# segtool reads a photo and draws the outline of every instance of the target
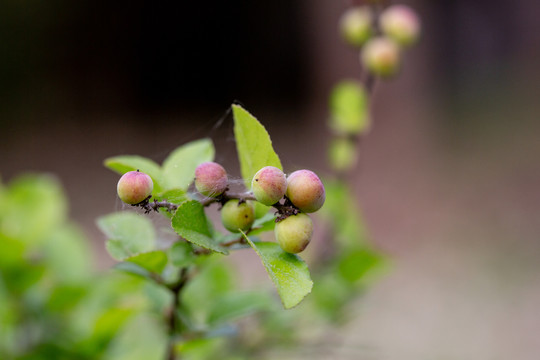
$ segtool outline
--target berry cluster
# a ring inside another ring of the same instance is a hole
[[[228,194],[229,181],[226,170],[219,164],[214,162],[206,162],[201,164],[196,168],[194,185],[198,192],[203,195],[223,204],[221,211],[221,220],[225,228],[231,232],[250,231],[256,218],[255,213],[254,201],[277,208],[276,226],[274,231],[276,239],[283,250],[290,253],[298,253],[304,250],[310,242],[313,232],[313,224],[307,213],[315,212],[323,206],[325,199],[325,191],[323,183],[315,173],[309,170],[299,170],[292,173],[287,177],[282,170],[272,166],[263,167],[254,175],[251,185],[251,192],[243,194]],[[120,199],[130,205],[147,204],[153,189],[153,184],[150,176],[138,171],[130,171],[120,178],[117,188]]]
[[[401,50],[412,45],[417,41],[420,34],[420,21],[415,11],[406,5],[397,4],[388,6],[379,13],[372,7],[368,5],[356,6],[348,9],[342,16],[340,20],[340,28],[342,36],[350,45],[361,48],[360,59],[364,66],[371,74],[382,77],[389,77],[397,73],[400,67],[401,59]]]

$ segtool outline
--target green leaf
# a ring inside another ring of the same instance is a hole
[[[167,339],[167,333],[163,325],[159,323],[159,319],[143,313],[135,317],[126,324],[116,335],[109,346],[103,358],[105,360],[137,360],[160,359],[165,358]]]
[[[204,162],[213,161],[215,153],[213,142],[209,139],[202,139],[185,144],[173,151],[165,160],[163,164],[163,170],[164,186],[165,190],[175,189],[187,190],[189,186],[193,181],[195,174],[195,170],[198,165]]]
[[[330,164],[334,169],[338,171],[342,171],[350,169],[354,166],[357,160],[357,151],[356,147],[354,143],[351,139],[347,138],[336,138],[330,143],[329,152],[329,156]]]
[[[309,269],[303,260],[296,255],[285,252],[280,248],[278,244],[269,242],[262,242],[254,243],[242,232],[246,240],[250,245],[258,254],[270,277],[276,286],[284,307],[289,309],[299,304],[311,291],[313,283],[310,278]]]
[[[330,110],[331,114],[330,125],[334,130],[340,133],[351,134],[358,134],[369,130],[370,124],[368,109],[368,97],[363,85],[356,81],[349,80],[338,83],[334,88],[330,96]]]
[[[243,292],[232,292],[224,295],[218,298],[215,303],[209,314],[208,321],[211,325],[214,325],[247,316],[256,312],[272,309],[274,304],[268,294],[257,291],[245,291]]]
[[[152,279],[152,274],[146,269],[137,264],[130,262],[125,261],[127,262],[121,262],[116,264],[113,268],[129,274],[139,276],[146,279]]]
[[[101,231],[105,233],[108,238],[106,247],[110,255],[115,259],[121,261],[138,254],[154,250],[156,238],[155,230],[151,221],[147,218],[131,212],[118,212],[98,218],[97,224]]]
[[[20,240],[32,245],[40,244],[65,221],[67,213],[67,202],[60,185],[54,177],[41,175],[26,175],[17,178],[11,182],[6,193],[2,204],[3,214],[0,218],[0,229],[4,236]]]
[[[266,130],[260,122],[248,112],[239,105],[232,105],[234,120],[234,130],[242,176],[248,189],[251,187],[251,182],[252,178],[257,171],[266,166],[273,166],[283,170],[279,157],[273,149],[270,137]]]
[[[255,221],[249,234],[251,236],[257,235],[268,231],[272,231],[275,227],[275,222],[276,216],[272,213],[267,213],[267,214],[260,218],[256,220]]]
[[[362,216],[355,199],[349,188],[341,181],[335,181],[325,180],[326,200],[325,205],[318,213],[318,215],[328,220],[331,224],[336,243],[340,246],[341,250],[346,251],[358,248],[359,245],[366,245],[367,235]]]
[[[166,200],[169,202],[176,204],[180,204],[186,200],[187,200],[187,194],[185,190],[179,189],[173,189],[160,193],[155,197],[159,200]]]
[[[195,259],[192,248],[190,244],[184,241],[179,241],[173,244],[169,250],[169,258],[172,264],[177,267],[185,267],[192,264]]]
[[[369,271],[382,264],[383,260],[382,256],[370,250],[362,249],[363,250],[358,250],[345,254],[345,256],[339,260],[338,267],[339,273],[343,279],[351,283],[353,283],[361,279]]]
[[[127,261],[136,264],[150,272],[160,274],[164,269],[167,263],[168,259],[167,254],[163,251],[157,250],[152,252],[141,253],[130,257],[125,260]]]
[[[179,206],[172,220],[172,226],[176,233],[177,233],[185,239],[201,247],[224,254],[228,254],[227,250],[219,245],[213,238],[211,229],[207,218],[205,214],[203,205],[199,202],[194,200],[183,202],[180,206]]]
[[[106,167],[122,175],[127,172],[138,170],[147,174],[151,177],[154,185],[154,192],[158,193],[162,191],[162,171],[159,165],[150,159],[135,155],[123,155],[105,159],[104,164]]]
[[[90,278],[92,271],[92,253],[87,240],[81,230],[73,224],[69,224],[58,228],[47,240],[44,245],[43,253],[46,257],[50,273],[53,274],[55,279],[62,282],[71,283],[82,283]]]

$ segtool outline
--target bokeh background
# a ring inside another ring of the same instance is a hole
[[[540,21],[540,1],[403,0],[419,11],[424,29],[420,44],[406,53],[402,74],[394,80],[377,84],[372,106],[374,128],[361,144],[361,164],[352,179],[373,241],[391,256],[394,269],[359,300],[354,321],[335,335],[336,345],[325,350],[329,358],[404,359],[537,359],[540,355],[540,196]],[[104,239],[93,223],[97,216],[123,208],[115,196],[117,176],[102,166],[104,157],[123,154],[140,154],[160,162],[179,144],[208,135],[216,142],[219,161],[238,177],[231,118],[223,116],[232,101],[240,101],[265,124],[288,172],[301,167],[324,173],[327,142],[327,98],[332,85],[344,78],[360,78],[357,52],[344,45],[337,33],[337,21],[349,1],[313,0],[258,2],[237,1],[229,2],[7,0],[0,2],[0,174],[5,182],[26,171],[52,172],[63,182],[70,199],[72,217],[81,224],[92,243],[98,270],[113,265],[104,249]]]

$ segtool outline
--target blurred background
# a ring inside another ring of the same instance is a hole
[[[421,43],[406,53],[401,77],[377,84],[372,106],[374,128],[361,144],[361,163],[354,177],[354,187],[373,241],[393,258],[393,270],[358,302],[357,319],[339,332],[341,350],[354,349],[367,359],[537,359],[540,354],[540,261],[540,122],[540,21],[540,2],[442,0],[436,1],[402,1],[419,11],[424,27]],[[104,251],[104,237],[95,226],[95,217],[123,208],[116,198],[117,175],[101,166],[104,158],[122,154],[138,154],[160,162],[178,145],[208,135],[218,147],[217,161],[239,177],[232,131],[232,119],[223,115],[234,100],[242,102],[267,128],[287,172],[306,167],[324,174],[327,140],[327,98],[332,85],[344,78],[360,78],[358,55],[341,41],[336,24],[349,1],[312,0],[259,2],[87,1],[26,1],[4,0],[0,7],[0,172],[3,182],[29,171],[53,173],[63,182],[70,200],[71,216],[82,225],[95,251],[96,268],[104,269],[114,264]]]

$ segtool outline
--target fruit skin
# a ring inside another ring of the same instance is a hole
[[[295,254],[304,250],[310,242],[313,232],[313,225],[312,221],[308,215],[303,213],[298,213],[298,214],[290,216],[276,224],[274,231],[277,242],[284,251]]]
[[[380,16],[380,24],[382,32],[386,35],[391,38],[397,43],[402,46],[410,46],[418,40],[420,32],[420,21],[415,11],[406,5],[397,4],[390,6],[383,11]]]
[[[315,173],[309,170],[299,170],[290,174],[287,179],[287,188],[286,195],[291,202],[299,209],[303,212],[310,213],[317,211],[322,207],[325,201],[325,189],[323,183]]]
[[[153,188],[153,182],[150,176],[137,170],[138,171],[130,171],[124,174],[119,180],[117,186],[117,193],[119,197],[124,203],[131,204],[137,204],[141,202],[151,195]]]
[[[400,50],[397,44],[389,38],[382,36],[368,40],[361,52],[361,60],[364,65],[371,73],[383,77],[390,77],[398,72],[400,65]]]
[[[226,170],[219,164],[214,162],[204,162],[197,167],[195,171],[195,185],[198,191],[202,194],[209,197],[216,197],[222,194],[227,189],[228,181]]]
[[[373,15],[371,9],[367,6],[357,6],[349,9],[342,15],[339,21],[340,32],[343,38],[350,44],[354,46],[361,46],[372,36],[372,31]]]
[[[231,199],[222,207],[221,212],[221,219],[223,224],[226,229],[232,232],[239,232],[239,229],[243,231],[250,229],[255,219],[255,215],[254,208],[252,204],[248,202],[244,202],[239,204],[239,200],[235,199]]]
[[[272,205],[279,201],[285,194],[287,187],[287,180],[285,174],[278,168],[271,166],[266,166],[261,169],[254,175],[251,186],[252,187],[252,191],[257,201],[268,206]]]

